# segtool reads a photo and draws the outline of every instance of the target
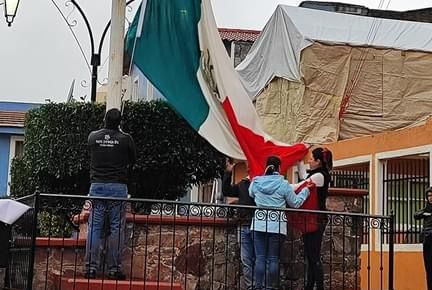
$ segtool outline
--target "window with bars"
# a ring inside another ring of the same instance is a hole
[[[413,215],[415,212],[425,206],[424,192],[429,185],[430,168],[429,167],[429,154],[416,155],[387,159],[381,161],[382,169],[382,211],[384,215],[388,215],[392,213],[395,215],[395,243],[402,244],[420,243],[421,221],[414,220]]]
[[[24,138],[21,136],[12,136],[10,140],[10,152],[8,170],[8,177],[6,194],[9,195],[10,193],[11,171],[12,163],[13,159],[17,157],[21,157],[24,153]]]
[[[364,163],[356,164],[338,167],[336,167],[332,170],[332,174],[331,187],[340,188],[364,189],[369,190],[370,179],[369,166],[369,161]],[[363,200],[363,213],[369,213],[369,196],[366,196]]]
[[[24,140],[20,140],[20,139],[15,141],[15,145],[14,158],[17,157],[21,157],[23,155],[24,151]]]

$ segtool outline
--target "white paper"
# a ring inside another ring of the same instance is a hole
[[[9,199],[0,199],[0,221],[10,225],[17,221],[26,211],[30,209],[30,207],[22,203]]]

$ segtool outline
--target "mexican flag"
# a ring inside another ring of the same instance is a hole
[[[215,23],[210,0],[143,0],[141,7],[142,11],[138,11],[128,31],[126,47],[132,61],[164,96],[170,105],[202,136],[219,151],[235,159],[248,160],[251,177],[263,174],[266,158],[270,155],[278,155],[282,160],[282,171],[285,172],[293,164],[304,157],[308,148],[303,144],[288,145],[275,140],[265,133],[252,102],[243,87],[221,40]]]

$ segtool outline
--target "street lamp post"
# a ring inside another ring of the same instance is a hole
[[[17,10],[20,0],[5,0],[4,3],[4,9],[5,13],[6,21],[9,27],[10,27],[16,15]]]
[[[96,102],[96,93],[98,77],[98,68],[101,62],[101,54],[104,41],[106,35],[111,24],[111,20],[107,23],[101,37],[97,52],[95,49],[95,45],[93,33],[89,22],[83,10],[75,0],[67,0],[75,6],[82,17],[86,26],[90,41],[91,57],[90,63],[92,67],[91,74],[91,102]],[[21,0],[4,0],[6,21],[10,27],[17,12],[18,5]],[[135,1],[136,0],[130,0],[126,2],[126,7]]]

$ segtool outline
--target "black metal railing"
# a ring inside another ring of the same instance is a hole
[[[260,208],[232,205],[189,203],[155,200],[91,198],[86,196],[73,196],[37,194],[31,197],[34,201],[34,210],[24,217],[15,225],[35,221],[30,229],[26,227],[19,232],[13,231],[11,252],[26,247],[27,255],[21,262],[11,261],[10,267],[23,269],[28,276],[14,279],[24,284],[9,285],[15,289],[55,289],[59,290],[80,289],[210,289],[245,289],[249,286],[264,286],[276,289],[304,289],[312,279],[320,280],[319,273],[322,269],[325,289],[393,289],[393,217],[346,213],[273,208]],[[93,256],[86,256],[86,248],[100,239]],[[117,268],[114,254],[117,249],[121,254],[121,268]],[[88,226],[101,231],[88,237],[87,231]],[[373,241],[374,237],[381,237],[382,244],[376,249]],[[106,216],[111,216],[110,224],[118,222],[119,229],[108,226]],[[113,277],[112,269],[121,271],[126,277]],[[95,277],[84,278],[89,269],[96,270]],[[362,250],[361,245],[363,240],[371,242]],[[388,258],[384,258],[384,251],[389,251]]]
[[[36,200],[36,195],[32,195],[16,200],[29,206],[30,208],[20,219],[11,226],[6,226],[9,228],[4,234],[8,235],[1,238],[9,241],[9,249],[8,256],[9,266],[6,273],[5,287],[12,289],[31,289],[33,272],[32,274],[35,252],[35,219],[37,210],[35,202]]]

